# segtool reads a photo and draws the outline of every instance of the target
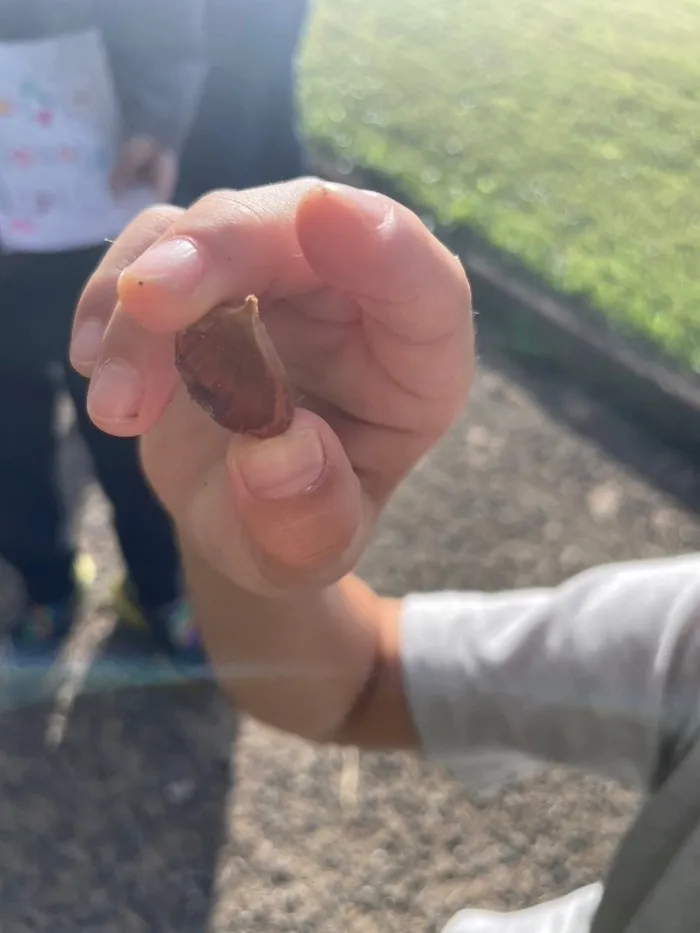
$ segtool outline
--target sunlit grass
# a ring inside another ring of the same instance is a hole
[[[584,295],[611,319],[648,337],[700,372],[700,0],[328,0],[318,0],[303,64],[303,98],[308,132],[342,157],[400,179],[407,194],[433,212],[441,223],[465,223],[483,233],[494,245],[514,255],[561,291]]]

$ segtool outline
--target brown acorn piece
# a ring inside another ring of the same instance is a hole
[[[191,397],[221,426],[233,432],[267,439],[282,433],[290,426],[294,412],[294,402],[291,387],[283,365],[259,315],[257,297],[249,296],[241,307],[218,306],[197,322],[177,335],[175,346],[176,366]]]

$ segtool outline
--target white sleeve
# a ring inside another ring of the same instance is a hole
[[[402,654],[409,703],[425,754],[460,769],[471,782],[498,783],[523,771],[522,763],[549,762],[585,769],[646,787],[653,785],[667,761],[700,726],[700,554],[665,560],[605,566],[583,573],[556,588],[487,594],[454,592],[410,595],[403,601]]]

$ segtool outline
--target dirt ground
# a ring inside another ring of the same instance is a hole
[[[233,780],[231,761],[232,720],[210,685],[151,685],[160,668],[132,666],[119,689],[88,673],[86,691],[75,698],[67,688],[37,700],[35,680],[19,692],[6,686],[0,725],[0,933],[256,931],[268,933],[434,931],[463,906],[520,907],[598,878],[638,800],[633,792],[592,778],[552,772],[491,795],[476,794],[434,768],[400,755],[358,755],[333,749],[320,751],[248,723],[242,726]],[[393,503],[364,566],[366,576],[388,593],[439,588],[486,588],[553,583],[596,562],[700,549],[699,472],[619,420],[553,373],[524,373],[487,348],[470,409],[446,442],[423,464]],[[99,575],[81,637],[84,650],[110,627],[109,613],[96,609],[119,568],[103,499],[90,487],[81,528],[82,541],[98,562]],[[12,580],[4,574],[3,606],[10,605]]]

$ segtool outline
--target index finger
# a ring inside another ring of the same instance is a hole
[[[383,195],[339,185],[324,184],[314,178],[242,192],[212,192],[187,211],[158,242],[120,275],[119,295],[125,310],[149,331],[170,332],[190,325],[219,303],[242,302],[251,292],[262,298],[285,298],[331,286],[347,295],[392,336],[415,344],[435,341],[469,325],[470,295],[466,275],[458,261],[426,228],[413,212]]]
[[[163,333],[176,331],[191,324],[217,305],[227,302],[240,304],[251,292],[259,297],[283,297],[318,287],[320,282],[307,265],[296,236],[296,215],[299,204],[310,190],[321,185],[316,179],[302,179],[287,183],[242,191],[225,190],[210,192],[192,206],[172,225],[167,234],[122,272],[118,285],[118,294],[126,312],[147,330]]]
[[[88,376],[98,355],[104,335],[115,308],[117,300],[117,284],[120,275],[131,263],[163,235],[177,218],[183,213],[182,209],[166,205],[160,205],[148,209],[132,221],[107,251],[83,291],[78,303],[73,322],[70,353],[71,365],[82,375]]]

